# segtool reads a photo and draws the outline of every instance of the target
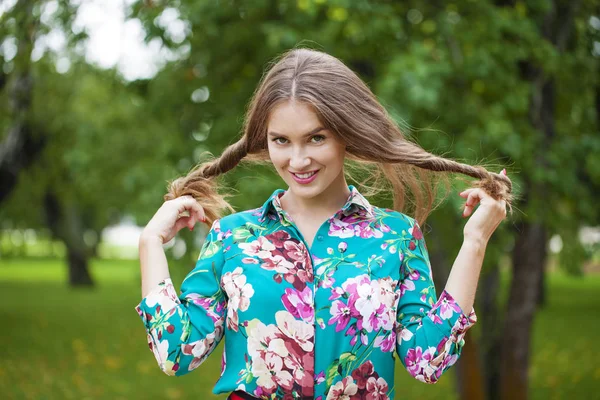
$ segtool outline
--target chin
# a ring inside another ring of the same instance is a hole
[[[292,193],[297,196],[306,198],[310,198],[314,197],[318,195],[324,191],[324,189],[321,185],[317,185],[309,187],[305,187],[295,181],[288,184]]]

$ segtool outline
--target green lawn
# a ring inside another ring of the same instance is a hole
[[[28,399],[129,399],[226,398],[213,395],[211,390],[219,375],[222,346],[198,369],[183,377],[168,377],[161,372],[147,346],[143,326],[134,309],[140,298],[139,265],[137,261],[121,261],[93,260],[92,272],[98,283],[94,290],[73,290],[66,285],[66,269],[59,260],[18,259],[13,261],[0,260],[0,327],[0,392],[3,398]],[[563,398],[575,396],[588,397],[600,386],[600,368],[595,340],[600,330],[597,295],[600,288],[600,276],[591,276],[581,280],[555,274],[550,277],[549,305],[537,316],[533,343],[532,392],[534,399]],[[437,385],[426,385],[412,379],[398,361],[396,379],[397,399],[453,399],[453,370],[448,371]],[[175,277],[177,287],[181,281]]]

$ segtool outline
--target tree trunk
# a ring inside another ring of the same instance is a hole
[[[504,325],[504,332],[501,355],[501,399],[519,400],[528,398],[528,375],[531,326],[539,302],[544,281],[543,277],[547,256],[548,229],[543,223],[550,217],[545,214],[549,211],[542,207],[543,201],[548,195],[546,182],[525,180],[524,195],[527,203],[539,205],[540,209],[537,216],[528,221],[515,223],[517,236],[512,256],[512,279],[506,319]],[[524,77],[532,82],[532,93],[529,110],[529,119],[532,126],[541,134],[539,150],[535,157],[534,167],[542,169],[548,168],[549,164],[545,157],[555,138],[555,87],[553,75],[542,70],[531,62],[521,64]],[[554,0],[541,20],[540,30],[543,37],[552,43],[559,52],[564,52],[568,45],[573,29],[574,14],[580,5],[580,1],[564,1]]]
[[[470,330],[465,336],[465,344],[462,350],[462,353],[456,365],[457,387],[458,397],[462,400],[485,400],[484,377],[482,373],[481,362],[481,355],[479,343]]]
[[[17,53],[14,60],[14,70],[8,78],[9,84],[9,97],[10,123],[6,137],[0,145],[0,203],[7,198],[17,184],[19,172],[31,164],[46,145],[47,139],[44,135],[33,131],[31,124],[31,112],[33,77],[31,71],[31,54],[36,33],[39,22],[32,12],[34,1],[20,0],[14,7],[14,12],[16,22],[15,33],[17,44]]]
[[[528,395],[528,374],[531,328],[537,306],[537,301],[540,275],[543,271],[543,266],[546,261],[546,246],[547,238],[546,229],[541,222],[523,222],[516,225],[516,239],[512,257],[512,279],[502,342],[501,378],[500,387],[502,400],[526,400]]]
[[[537,308],[539,309],[543,308],[546,304],[547,296],[546,273],[545,268],[546,270],[545,265],[541,267],[544,269],[540,275],[538,285],[538,294],[536,304],[537,302]]]
[[[483,376],[481,375],[479,346],[475,338],[469,332],[465,337],[465,346],[463,347],[461,356],[453,368],[456,370],[456,386],[459,399],[466,400],[477,400],[484,399]],[[448,247],[447,238],[440,230],[442,225],[440,225],[440,229],[435,229],[433,226],[428,239],[431,244],[427,247],[431,249],[429,256],[431,265],[434,283],[438,294],[442,292],[447,282],[452,265],[448,264],[454,260],[444,249]],[[449,224],[445,226],[450,226],[454,229],[456,225]]]
[[[490,400],[499,400],[499,395],[498,391],[500,375],[500,360],[502,335],[501,331],[502,323],[498,302],[498,298],[500,282],[500,270],[498,265],[488,271],[481,279],[480,290],[481,295],[479,303],[480,312],[478,314],[481,321],[481,348],[485,381],[486,398]]]
[[[67,251],[67,259],[69,271],[69,284],[72,286],[93,286],[93,281],[88,269],[88,252],[83,237],[83,229],[80,216],[75,202],[70,205],[63,204],[62,199],[58,198],[55,193],[49,190],[44,197],[44,206],[47,224],[52,233],[53,237],[57,238],[65,244]]]

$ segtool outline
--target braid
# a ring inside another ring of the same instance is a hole
[[[481,166],[473,166],[448,159],[432,154],[407,141],[403,141],[401,147],[411,147],[409,152],[401,152],[404,159],[403,162],[425,169],[437,172],[453,172],[463,174],[479,179],[471,185],[482,189],[492,197],[497,200],[504,199],[512,213],[512,202],[514,198],[512,191],[512,181],[506,176],[502,174],[490,172]]]
[[[185,195],[189,195],[195,198],[202,206],[207,217],[207,221],[211,226],[214,221],[222,216],[221,210],[226,209],[234,213],[235,211],[232,206],[225,200],[225,196],[218,193],[218,186],[215,178],[220,175],[227,172],[235,167],[247,154],[247,148],[245,136],[240,140],[226,148],[223,152],[220,157],[215,160],[206,162],[198,166],[185,176],[179,177],[168,184],[168,191],[164,196],[165,201],[171,200]]]
[[[240,140],[226,148],[218,159],[212,162],[202,165],[201,170],[202,176],[206,178],[214,177],[227,172],[235,167],[248,153],[246,137],[244,136]]]

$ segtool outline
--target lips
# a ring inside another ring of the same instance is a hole
[[[320,170],[313,170],[315,171],[311,171],[300,173],[295,173],[290,171],[291,174],[294,179],[298,182],[302,184],[306,184],[312,182],[316,177],[319,171]]]

